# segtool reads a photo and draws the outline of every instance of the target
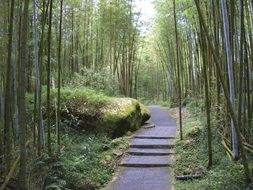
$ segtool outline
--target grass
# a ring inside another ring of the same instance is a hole
[[[172,103],[170,99],[169,99],[166,101],[158,100],[160,101],[156,100],[149,100],[141,98],[137,99],[145,105],[160,105],[160,106],[169,108],[172,107]]]
[[[62,117],[61,147],[60,151],[57,150],[56,137],[52,132],[52,146],[54,155],[50,158],[45,151],[40,159],[34,161],[31,165],[31,183],[32,189],[41,189],[45,180],[44,190],[60,189],[82,189],[89,190],[100,189],[111,180],[116,167],[121,158],[128,146],[128,137],[124,136],[119,138],[113,139],[111,135],[100,130],[81,130],[75,127],[80,120],[85,120],[90,118],[79,118],[78,114],[82,114],[86,116],[92,116],[92,122],[99,122],[103,119],[107,121],[108,118],[112,120],[110,124],[122,130],[123,125],[134,124],[139,126],[142,120],[142,116],[147,110],[141,113],[140,106],[136,100],[123,98],[115,98],[107,96],[103,93],[86,88],[79,88],[74,89],[65,87],[61,89],[61,100],[63,112],[68,114],[72,117]],[[33,115],[34,94],[27,94],[27,109],[30,117]],[[54,105],[57,95],[57,90],[51,90],[52,122],[54,124]],[[46,91],[43,87],[42,94],[42,106],[46,107]],[[119,125],[118,121],[125,122]],[[55,131],[55,126],[52,126],[52,130]],[[126,132],[131,129],[125,128]],[[136,121],[137,123],[132,123]]]
[[[62,142],[63,146],[57,158],[51,165],[49,174],[46,181],[48,186],[44,189],[50,189],[53,187],[57,187],[60,189],[85,189],[89,190],[102,188],[105,184],[111,180],[113,174],[118,162],[126,149],[128,148],[128,137],[123,137],[113,140],[106,135],[102,133],[92,134],[88,134],[79,133],[75,131],[68,129],[64,134],[62,138]]]
[[[106,95],[102,92],[83,87],[75,88],[65,87],[61,89],[61,117],[63,121],[68,123],[72,127],[78,129],[89,131],[93,130],[98,131],[96,130],[107,132],[114,137],[117,137],[122,135],[128,131],[133,131],[139,128],[141,124],[148,114],[147,108],[142,110],[141,111],[139,102],[137,100],[129,98],[120,98],[110,97]],[[55,118],[55,113],[57,98],[57,90],[52,88],[50,97],[51,99],[51,110],[52,122]],[[27,94],[27,107],[30,117],[32,117],[34,106],[34,94]],[[46,90],[43,86],[42,91],[42,104],[43,108],[47,108],[46,94]],[[43,109],[43,115],[47,114],[46,113],[46,109]],[[142,108],[146,108],[143,105]]]
[[[204,118],[200,112],[197,112],[200,114],[192,114],[191,117],[187,118],[183,121],[183,126],[184,140],[182,141],[177,140],[175,148],[177,153],[177,161],[175,165],[175,175],[182,175],[203,174],[203,178],[196,180],[181,181],[177,180],[175,184],[175,189],[180,190],[199,190],[203,189],[224,190],[234,190],[249,189],[253,189],[253,188],[246,184],[244,180],[244,173],[243,168],[240,161],[234,162],[230,160],[226,154],[224,147],[221,145],[221,141],[220,137],[216,133],[216,127],[212,125],[213,137],[212,143],[213,149],[213,165],[210,170],[207,169],[208,159],[207,138],[207,134],[205,126],[205,122]],[[192,106],[190,103],[190,109],[187,109],[193,111]],[[179,134],[177,138],[179,140]]]
[[[87,110],[80,109],[84,107],[84,106],[92,109],[95,113],[97,109],[111,102],[111,98],[107,96],[101,91],[96,91],[85,87],[73,88],[67,87],[63,87],[65,88],[61,88],[61,107],[66,109],[70,107],[76,107],[81,112],[86,112]],[[33,113],[34,105],[34,93],[29,93],[26,95],[27,103],[27,107],[28,113]],[[57,98],[57,89],[51,89],[51,93],[50,98],[51,102],[51,106],[54,110],[54,108]],[[42,87],[42,91],[41,98],[42,106],[46,107],[47,103],[47,94],[46,87],[44,86]],[[91,111],[90,109],[89,112]]]
[[[77,88],[70,88],[66,87],[61,89],[61,98],[63,105],[66,101],[67,102],[72,99],[75,100],[77,100],[84,103],[85,102],[89,102],[90,104],[97,105],[103,105],[109,102],[110,100],[111,99],[102,92],[83,87]],[[56,99],[57,95],[57,90],[53,90],[52,93],[53,100],[54,99]]]
[[[29,166],[31,175],[30,180],[32,189],[43,189],[47,190],[68,189],[81,189],[90,190],[102,188],[106,183],[110,181],[117,165],[123,154],[128,147],[128,137],[126,136],[114,139],[113,138],[121,136],[140,127],[141,123],[149,119],[149,111],[145,106],[140,104],[137,100],[129,98],[116,98],[107,96],[102,92],[82,87],[77,88],[63,87],[61,91],[61,146],[59,151],[56,141],[55,130],[55,105],[57,97],[57,89],[51,89],[51,110],[52,148],[53,156],[49,158],[46,147],[38,161],[34,158]],[[33,118],[34,102],[34,94],[27,94],[27,109],[29,114],[29,118]],[[42,110],[44,118],[46,113],[46,88],[42,87]],[[47,131],[47,126],[44,130]]]
[[[170,108],[171,106],[171,102],[169,101],[160,101],[158,102],[157,103],[157,104],[163,107],[167,107]]]

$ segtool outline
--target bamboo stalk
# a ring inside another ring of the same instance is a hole
[[[218,71],[218,75],[223,88],[224,94],[227,101],[228,106],[231,118],[233,120],[235,129],[237,135],[238,141],[238,145],[241,152],[242,163],[243,163],[245,175],[247,182],[251,183],[253,181],[252,176],[251,170],[250,170],[246,154],[244,148],[241,136],[241,132],[239,127],[238,124],[237,118],[232,104],[230,100],[229,92],[228,87],[224,79],[222,71],[220,67],[220,60],[217,51],[214,46],[212,42],[211,36],[209,35],[208,31],[202,12],[200,8],[200,4],[198,0],[194,0],[198,13],[198,15],[202,24],[205,34],[206,37],[212,52],[217,71]]]
[[[17,163],[18,165],[20,158],[20,154],[16,159],[9,172],[4,181],[4,182],[0,188],[0,190],[4,190],[6,186],[7,186],[9,181],[10,181],[11,177],[12,176],[14,172],[16,167],[17,167]]]
[[[233,153],[227,145],[225,141],[223,139],[221,142],[225,149],[228,156],[231,161],[232,159],[232,157]]]

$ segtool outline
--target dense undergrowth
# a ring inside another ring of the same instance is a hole
[[[177,140],[175,148],[177,153],[177,160],[175,166],[175,175],[178,176],[199,174],[204,176],[200,179],[197,179],[184,181],[176,180],[175,186],[177,190],[189,190],[187,189],[195,190],[209,189],[220,190],[234,190],[253,189],[252,185],[245,184],[243,167],[239,161],[235,162],[230,160],[222,144],[221,143],[221,139],[217,133],[218,123],[213,118],[213,123],[212,127],[213,137],[212,143],[213,153],[213,164],[210,170],[207,169],[208,161],[207,135],[207,131],[205,127],[205,118],[203,113],[200,108],[203,103],[199,102],[191,102],[187,104],[186,108],[190,115],[183,120],[183,128],[184,140],[182,141]]]
[[[65,145],[61,148],[60,152],[54,162],[50,164],[47,177],[45,181],[45,190],[60,189],[67,189],[90,190],[99,189],[105,185],[109,181],[110,181],[114,172],[115,168],[124,152],[128,147],[128,139],[126,136],[112,140],[107,134],[100,133],[94,134],[89,133],[85,134],[77,133],[76,131],[72,131],[69,129],[65,131],[62,139],[63,140],[62,144]]]
[[[61,145],[59,149],[56,142],[57,137],[55,133],[55,115],[57,91],[52,89],[51,94],[51,123],[53,155],[50,158],[45,151],[38,160],[29,165],[32,174],[30,178],[31,189],[37,189],[56,190],[60,189],[83,190],[101,189],[106,183],[110,181],[118,163],[128,146],[128,137],[129,131],[134,131],[140,127],[150,117],[149,110],[135,99],[109,97],[102,92],[82,87],[74,88],[67,87],[61,89]],[[27,98],[29,116],[33,117],[34,96],[28,93]],[[42,107],[46,109],[46,91],[42,88]],[[46,114],[44,110],[43,115],[46,120]],[[47,125],[43,130],[47,131]]]
[[[107,183],[110,181],[117,166],[121,158],[128,147],[128,132],[125,136],[114,139],[106,133],[98,132],[81,132],[69,127],[65,124],[62,131],[62,140],[60,150],[57,150],[56,137],[54,134],[52,137],[52,141],[54,149],[54,153],[52,157],[49,157],[45,152],[40,159],[36,160],[33,164],[29,164],[29,168],[31,168],[31,176],[30,185],[31,189],[60,190],[93,190],[102,188]]]

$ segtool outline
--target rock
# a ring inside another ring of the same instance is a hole
[[[107,165],[112,159],[112,156],[108,154],[104,155],[102,155],[102,156],[99,163],[103,165]]]
[[[62,96],[62,101],[61,119],[66,125],[71,127],[79,131],[84,131],[95,132],[100,131],[109,133],[113,137],[118,137],[123,135],[129,131],[131,132],[136,130],[140,128],[142,124],[150,118],[150,113],[147,107],[140,103],[136,100],[131,98],[115,98],[109,97],[104,94],[100,92],[85,88],[72,89],[66,87],[61,90]],[[57,91],[53,90],[52,93],[52,103],[57,96]],[[56,115],[52,112],[52,118]],[[53,105],[51,109],[56,109]],[[43,105],[47,103],[44,100]],[[43,93],[43,97],[44,95],[47,93]]]
[[[114,145],[119,145],[121,143],[122,139],[121,137],[117,138],[116,138],[111,141],[111,144]]]
[[[51,184],[47,186],[46,185],[45,190],[59,190],[63,189],[56,184]]]
[[[152,123],[144,123],[143,128],[146,129],[154,128],[156,126]]]
[[[148,108],[144,105],[140,103],[141,112],[142,118],[142,124],[143,124],[150,119],[151,115],[151,114]]]
[[[194,140],[192,139],[187,139],[182,142],[183,148],[188,148],[192,146],[194,142]]]
[[[119,157],[123,155],[123,151],[119,150],[114,150],[113,153],[115,156]]]
[[[63,165],[64,167],[63,163],[58,161],[58,162],[53,163],[52,165],[52,169],[56,170],[57,169],[63,169]]]
[[[67,184],[68,183],[64,180],[61,179],[57,181],[57,184],[61,187],[65,187]]]
[[[132,134],[132,132],[128,131],[127,133],[126,131],[126,136],[131,136]]]
[[[103,119],[103,123],[99,126],[104,127],[104,128],[107,132],[111,133],[113,137],[117,137],[121,136],[127,132],[130,131],[134,131],[140,128],[142,121],[142,117],[140,105],[137,100],[129,98],[114,98],[111,104],[109,105],[102,111],[104,116]]]

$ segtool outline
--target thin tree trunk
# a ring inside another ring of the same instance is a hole
[[[39,89],[39,93],[38,93],[40,96],[36,97],[38,98],[38,120],[38,140],[37,149],[39,157],[41,155],[41,151],[45,146],[45,137],[44,124],[43,120],[42,111],[41,106],[42,108],[41,97],[41,84],[43,82],[40,82]],[[45,27],[47,15],[50,0],[43,0],[42,20],[42,29],[40,42],[39,53],[39,59],[40,73],[39,71],[40,77],[40,81],[44,81],[42,79],[41,69],[43,61],[43,55],[44,43],[45,31]]]
[[[50,113],[51,109],[50,108],[50,91],[51,67],[51,37],[52,19],[52,10],[53,0],[50,0],[49,16],[49,20],[48,37],[48,50],[47,71],[47,123],[48,141],[48,152],[50,157],[52,155],[51,146],[51,130]]]
[[[37,23],[37,19],[38,15],[37,8],[37,0],[33,0],[33,46],[35,69],[35,91],[34,116],[34,121],[33,136],[34,140],[33,141],[35,147],[36,143],[36,122],[38,126],[40,125],[39,122],[40,122],[37,118],[37,114],[38,114],[40,110],[37,109],[37,108],[39,104],[40,96],[40,70],[38,54],[38,42]]]
[[[12,88],[13,98],[12,96],[13,104],[13,126],[14,142],[15,140],[15,143],[18,138],[19,129],[18,110],[18,103],[17,98],[18,100],[17,85],[17,75],[18,57],[18,52],[17,54],[18,48],[18,42],[19,20],[19,1],[18,1],[14,3],[14,21],[13,34],[12,51],[14,56],[11,57],[13,57],[12,60]]]
[[[177,72],[178,84],[178,88],[179,104],[179,116],[180,132],[180,140],[183,140],[182,127],[182,107],[181,103],[182,99],[181,90],[181,80],[180,67],[179,52],[178,37],[177,24],[176,9],[176,5],[175,0],[173,0],[174,14],[175,29],[176,41],[176,53],[177,57],[176,55],[177,65]]]
[[[5,107],[4,120],[4,146],[5,162],[5,166],[6,172],[10,169],[11,155],[11,68],[12,62],[11,64],[12,50],[13,28],[14,8],[14,0],[11,0],[10,17],[10,22],[8,32],[8,49],[7,66],[5,88],[5,104],[4,109]]]
[[[211,131],[210,116],[210,105],[209,90],[208,79],[207,62],[207,46],[205,38],[202,35],[204,33],[202,27],[201,29],[202,47],[203,55],[203,66],[204,72],[205,90],[205,104],[206,108],[207,124],[207,129],[208,147],[208,159],[209,157],[208,164],[208,165],[209,170],[212,165],[212,135]]]
[[[230,100],[232,104],[234,111],[235,109],[235,92],[234,83],[233,64],[233,58],[231,44],[229,29],[226,2],[226,0],[222,0],[222,7],[223,23],[225,39],[226,47],[227,61],[228,69],[230,92]],[[233,159],[237,160],[239,156],[238,143],[237,136],[233,121],[231,119],[231,125],[232,139],[233,155]]]
[[[57,88],[58,86],[57,104],[57,118],[56,129],[57,137],[57,141],[58,147],[60,144],[60,101],[61,103],[60,98],[61,90],[60,92],[61,86],[61,54],[62,38],[62,21],[63,5],[63,0],[61,0],[60,11],[60,21],[59,32],[59,36],[58,53],[58,83]]]
[[[217,51],[214,47],[210,36],[209,35],[202,12],[200,8],[199,2],[198,0],[194,0],[196,5],[199,17],[206,37],[210,48],[213,55],[215,66],[216,64],[216,70],[218,71],[218,75],[222,85],[230,113],[232,119],[234,123],[234,127],[235,127],[238,140],[238,145],[241,151],[242,163],[244,167],[245,176],[248,183],[252,182],[252,174],[249,168],[249,166],[245,150],[243,145],[239,126],[238,127],[238,123],[232,104],[230,100],[229,92],[222,73],[221,70],[219,63],[220,63]]]
[[[241,126],[242,122],[242,115],[241,117],[242,111],[242,98],[243,92],[242,94],[243,78],[243,74],[244,62],[243,64],[244,58],[244,8],[243,10],[244,4],[244,0],[241,0],[240,3],[240,23],[241,27],[240,34],[240,63],[239,78],[238,101],[238,125]]]
[[[26,127],[27,123],[26,118],[26,102],[25,98],[26,90],[26,84],[25,80],[26,76],[26,71],[28,60],[28,29],[29,23],[28,19],[29,4],[29,0],[25,0],[24,3],[24,7],[22,20],[21,37],[21,57],[20,62],[19,83],[20,92],[19,97],[19,111],[20,118],[19,116],[20,126],[20,171],[19,175],[20,187],[21,190],[27,190],[26,159]]]

